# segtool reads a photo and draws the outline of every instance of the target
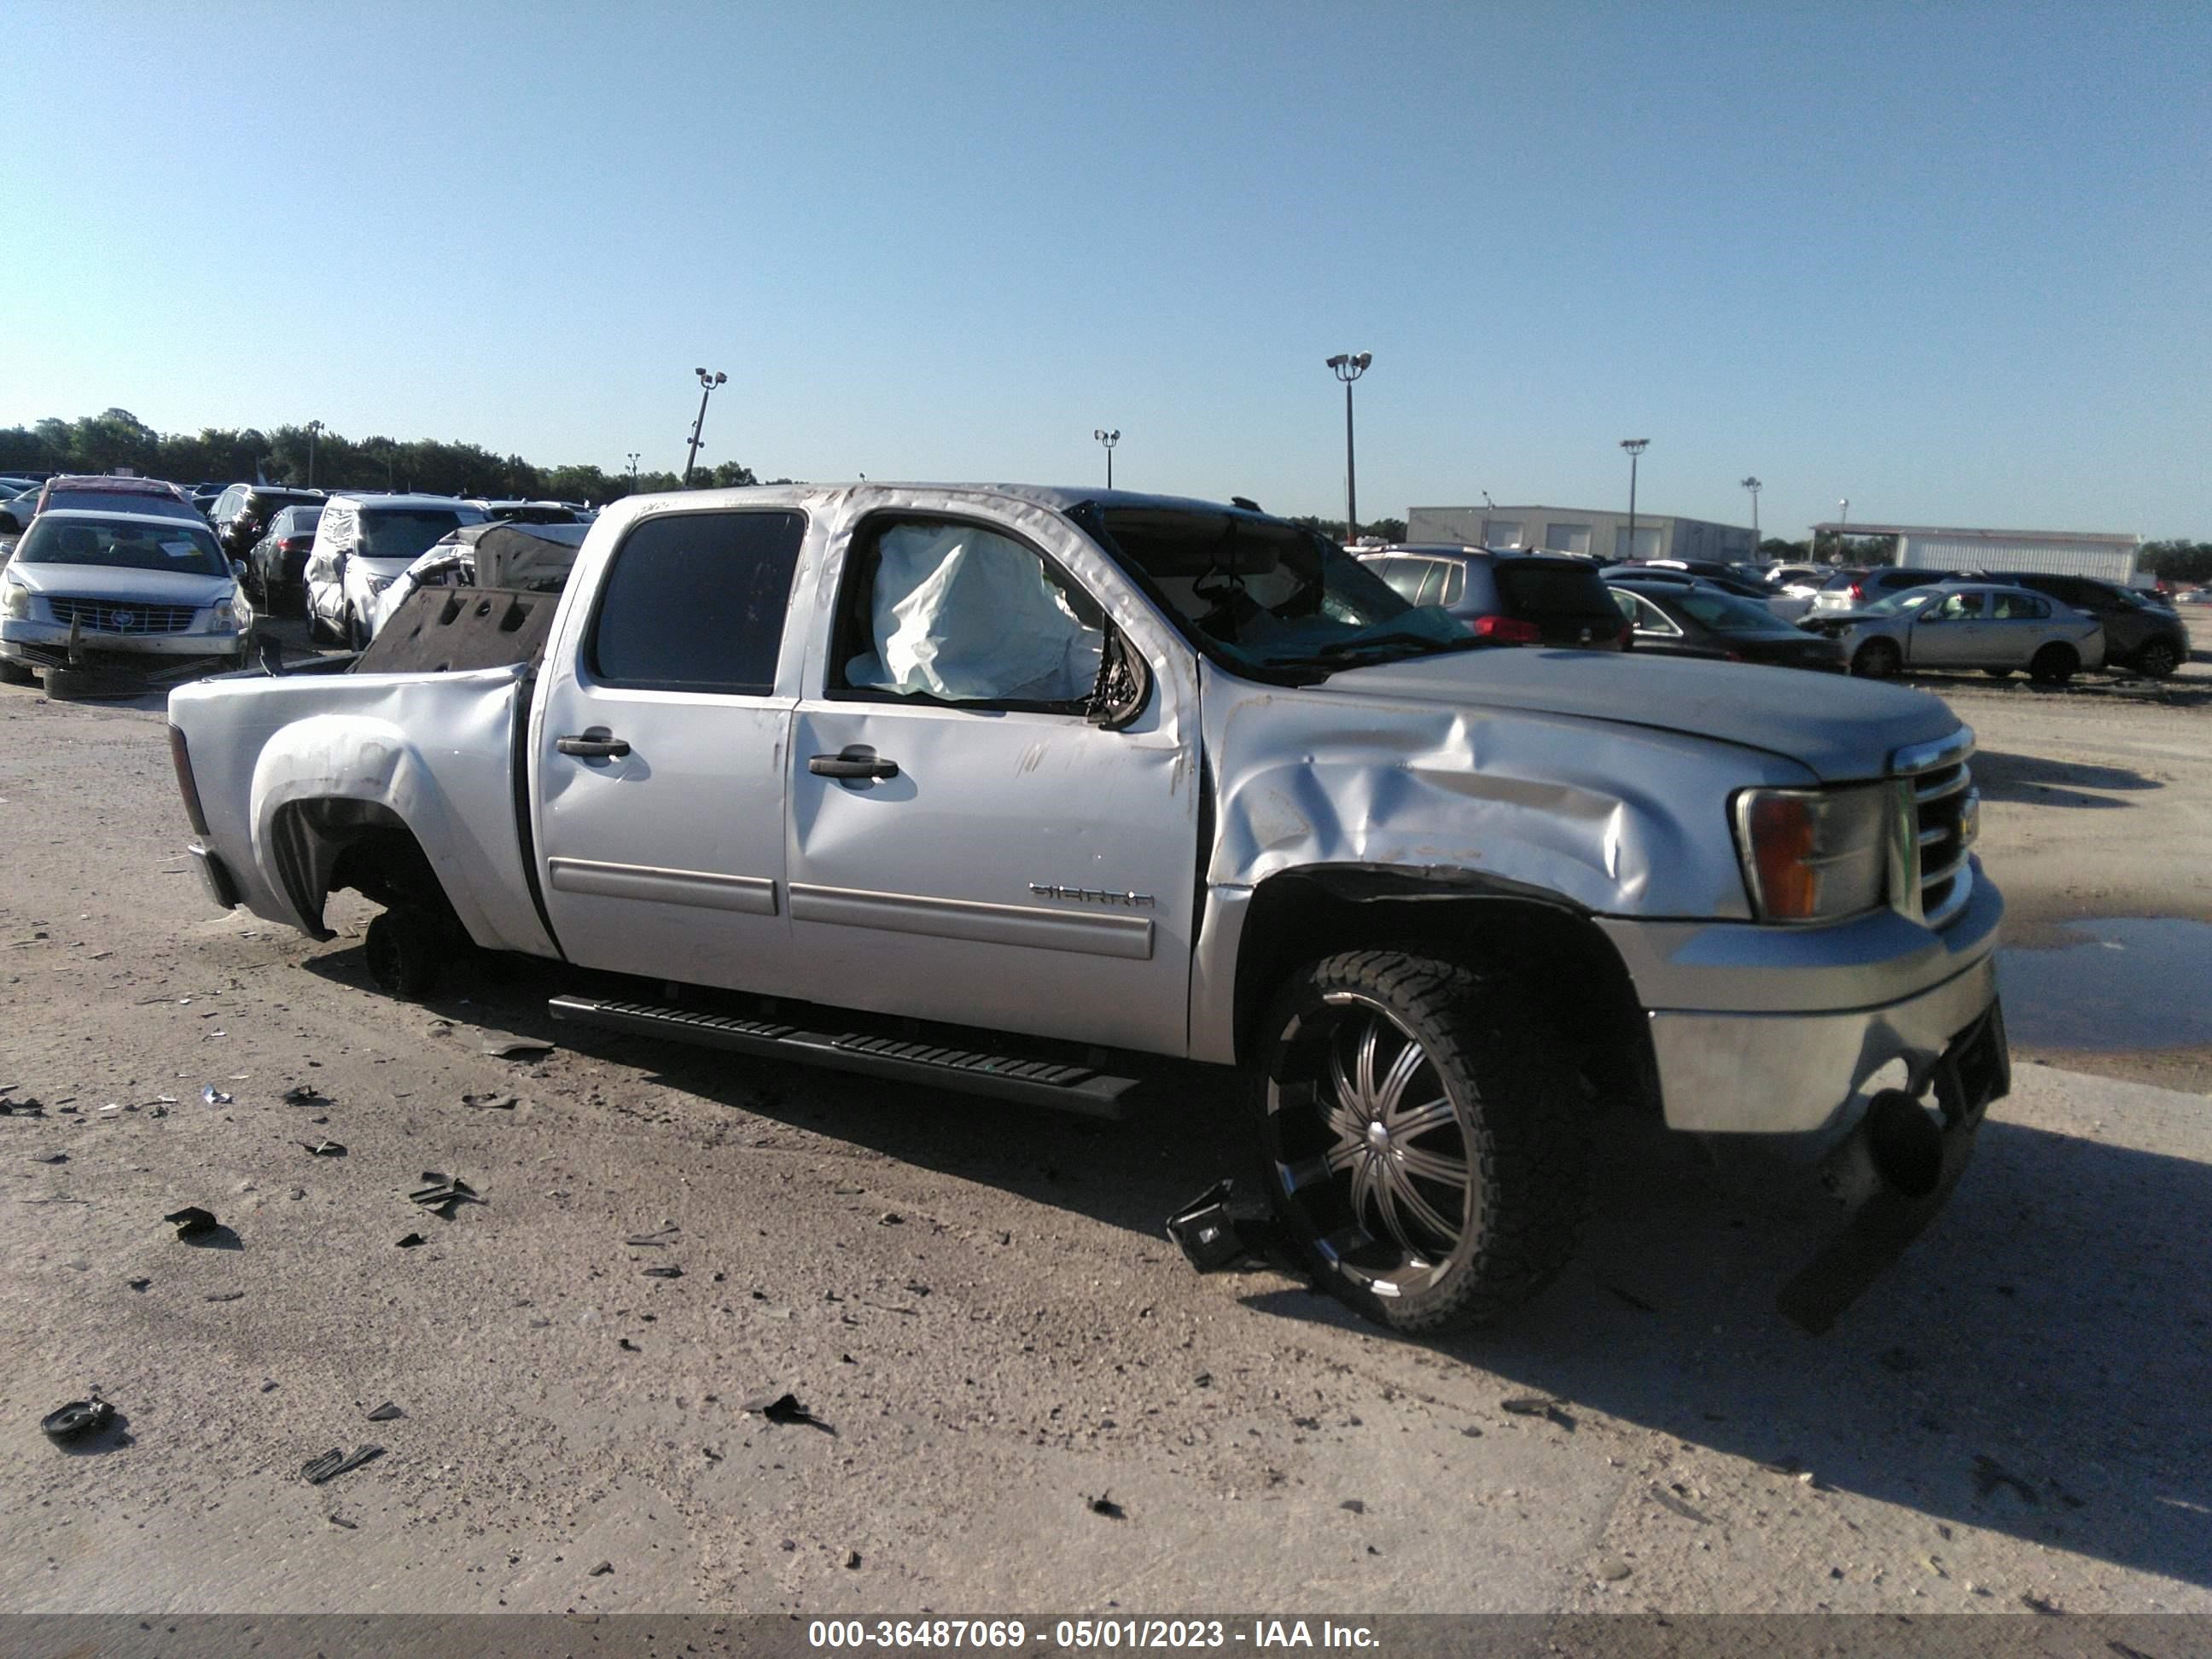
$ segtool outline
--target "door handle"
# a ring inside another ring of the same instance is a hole
[[[878,757],[872,747],[851,744],[835,756],[817,755],[810,758],[809,771],[815,775],[840,779],[890,780],[900,775],[896,763]]]
[[[632,749],[626,740],[615,738],[604,728],[594,728],[584,734],[562,736],[556,738],[556,748],[560,754],[587,758],[617,758],[627,757]]]

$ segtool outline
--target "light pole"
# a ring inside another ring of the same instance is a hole
[[[704,416],[712,391],[726,381],[726,374],[718,372],[711,374],[702,368],[695,368],[695,374],[702,387],[702,395],[698,416],[690,435],[690,449],[683,482],[685,488],[689,487],[694,469],[697,450],[702,445]]]
[[[1848,498],[1841,498],[1839,501],[1839,523],[1835,555],[1835,562],[1840,565],[1845,561],[1845,535],[1847,532],[1849,501]]]
[[[638,471],[641,452],[629,452],[627,456],[633,494],[637,490]]]
[[[325,428],[324,423],[318,420],[311,420],[306,427],[310,437],[310,462],[307,488],[313,489],[314,481],[316,453],[318,434]]]
[[[1346,471],[1347,518],[1345,540],[1347,546],[1356,542],[1358,535],[1352,389],[1352,385],[1371,363],[1371,354],[1364,352],[1355,354],[1337,354],[1325,361],[1345,386],[1346,431]]]
[[[1094,430],[1094,439],[1103,446],[1106,452],[1106,487],[1110,490],[1113,487],[1113,449],[1118,443],[1121,434],[1118,429],[1109,430],[1099,428]]]
[[[1751,495],[1753,517],[1753,559],[1757,560],[1760,544],[1758,512],[1759,494],[1763,486],[1761,481],[1753,475],[1741,481],[1741,485]]]
[[[1620,447],[1630,454],[1632,462],[1632,479],[1628,520],[1627,558],[1632,561],[1636,556],[1636,508],[1638,465],[1640,455],[1649,445],[1649,439],[1620,440]]]

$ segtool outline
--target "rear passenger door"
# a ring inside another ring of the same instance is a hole
[[[791,591],[807,520],[795,510],[676,512],[641,519],[611,553],[580,633],[564,633],[561,660],[549,663],[534,732],[533,813],[541,888],[557,939],[570,960],[590,967],[735,988],[773,990],[781,986],[786,944],[783,764],[793,698],[777,689]]]

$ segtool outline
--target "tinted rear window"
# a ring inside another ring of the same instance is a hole
[[[365,557],[379,559],[415,558],[458,527],[462,520],[455,511],[438,509],[389,509],[362,511],[360,539],[356,550]]]
[[[1500,560],[1492,568],[1502,599],[1513,614],[1525,618],[1547,615],[1613,615],[1615,611],[1607,590],[1594,569]]]
[[[617,550],[605,585],[586,654],[592,674],[606,685],[757,696],[772,692],[793,578],[806,520],[797,513],[671,514],[639,523]]]

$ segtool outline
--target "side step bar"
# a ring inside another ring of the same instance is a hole
[[[1108,1119],[1121,1119],[1141,1079],[1106,1074],[1086,1066],[1031,1060],[867,1034],[807,1030],[785,1023],[569,994],[552,998],[547,1006],[553,1019],[636,1035],[671,1039],[770,1058],[952,1090]]]

